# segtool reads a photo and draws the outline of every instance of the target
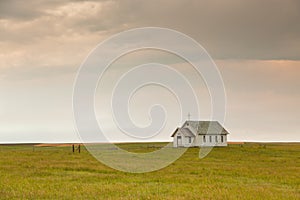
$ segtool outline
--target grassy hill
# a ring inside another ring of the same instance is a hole
[[[243,144],[232,144],[228,147],[222,148],[214,148],[210,154],[202,160],[198,158],[199,149],[191,148],[179,159],[169,166],[161,170],[149,173],[139,174],[124,173],[110,168],[100,163],[95,159],[82,147],[80,154],[72,152],[71,146],[63,146],[4,145],[0,145],[0,199],[300,199],[300,144],[270,144],[247,143]],[[122,148],[137,152],[152,151],[163,144],[119,144]]]

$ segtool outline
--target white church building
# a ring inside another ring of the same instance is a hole
[[[173,133],[171,137],[173,137],[173,146],[176,147],[189,147],[212,146],[227,146],[227,135],[229,134],[225,129],[219,122],[215,121],[186,121],[182,126],[182,127],[176,129]]]

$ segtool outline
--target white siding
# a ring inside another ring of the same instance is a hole
[[[185,135],[181,132],[180,131],[179,129],[174,135],[173,140],[173,147],[181,147],[179,146],[185,147],[189,147],[194,146],[195,139],[196,138],[190,135]],[[179,135],[181,138],[180,140],[178,137]]]
[[[174,134],[173,141],[173,147],[183,147],[202,146],[227,146],[227,135],[218,135],[220,134],[214,135],[213,134],[207,135],[196,135],[196,137],[194,137],[190,135],[184,135],[184,133],[180,131],[180,129]],[[191,137],[191,142],[189,142],[189,137]],[[178,136],[182,137],[180,138],[182,139],[178,139]],[[223,138],[223,143],[222,140],[222,136]],[[205,136],[205,140],[204,142],[204,138]],[[217,141],[216,139],[217,137]]]
[[[197,135],[194,145],[197,146],[227,146],[227,136],[225,135]],[[222,140],[222,136],[223,138],[223,143]],[[217,136],[217,140],[216,142],[216,138]],[[205,140],[204,138],[205,136]]]

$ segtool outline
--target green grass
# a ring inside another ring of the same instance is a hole
[[[202,160],[198,158],[199,149],[191,148],[179,159],[169,166],[161,170],[149,173],[137,174],[126,173],[114,170],[100,163],[95,159],[83,148],[81,154],[71,152],[71,147],[35,147],[33,152],[32,145],[0,146],[0,199],[300,199],[300,144],[263,144],[248,143],[243,145],[233,145],[223,148],[214,148],[210,154]],[[152,151],[162,144],[120,144],[121,148],[136,152]]]

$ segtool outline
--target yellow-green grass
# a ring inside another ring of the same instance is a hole
[[[161,170],[149,173],[137,174],[126,173],[114,170],[102,164],[95,159],[83,147],[80,154],[72,152],[71,147],[34,147],[30,145],[20,145],[0,146],[0,199],[300,199],[300,144],[269,144],[247,143],[242,145],[238,144],[223,148],[214,148],[208,156],[202,159],[198,159],[199,149],[191,148],[179,159],[169,166]],[[123,149],[138,152],[152,151],[163,144],[119,144]]]

